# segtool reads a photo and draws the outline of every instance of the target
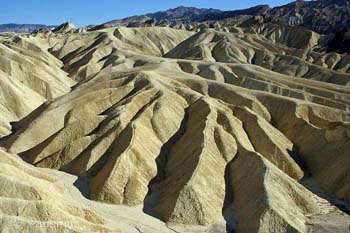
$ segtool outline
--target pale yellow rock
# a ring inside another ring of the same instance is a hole
[[[61,70],[62,62],[46,51],[25,38],[16,37],[4,38],[0,37],[0,107],[0,136],[4,136],[10,133],[11,129],[10,122],[17,121],[21,119],[35,109],[44,102],[62,95],[68,93],[75,82],[67,77],[67,74]]]
[[[57,184],[57,178],[44,172],[38,170],[26,164],[16,155],[9,154],[0,149],[0,181],[1,185],[0,196],[0,230],[6,232],[84,232],[88,231],[111,232],[118,232],[118,230],[113,230],[102,225],[106,223],[104,219],[93,211],[73,203],[65,199],[64,192],[64,187]]]
[[[181,43],[172,50],[165,54],[165,57],[195,60],[202,60],[214,62],[249,64],[257,65],[276,72],[290,76],[299,77],[343,85],[349,85],[349,67],[344,65],[338,66],[335,64],[349,63],[349,56],[344,56],[338,55],[338,58],[332,58],[330,54],[319,54],[309,49],[309,47],[314,47],[315,43],[309,46],[301,45],[292,37],[294,33],[287,30],[280,33],[287,37],[292,41],[299,44],[304,49],[300,49],[293,47],[286,47],[290,43],[282,44],[283,40],[279,43],[281,39],[266,39],[263,35],[265,34],[235,33],[220,32],[210,29],[206,29],[194,35]],[[345,73],[335,72],[334,68],[345,71]],[[313,57],[323,57],[317,59],[313,59]]]
[[[41,217],[65,219],[65,214],[88,221],[90,229],[120,229],[126,232],[196,232],[226,231],[230,228],[242,232],[307,232],[313,227],[308,225],[309,219],[341,213],[333,204],[340,202],[346,208],[350,196],[349,163],[350,91],[348,87],[350,79],[346,55],[318,53],[312,49],[321,46],[322,36],[307,31],[308,41],[303,41],[299,35],[304,29],[282,28],[271,25],[249,30],[241,25],[234,33],[205,30],[196,33],[168,28],[111,28],[90,32],[38,34],[31,36],[7,39],[0,46],[8,53],[17,53],[21,45],[38,53],[31,52],[31,60],[22,54],[14,57],[12,62],[5,62],[0,72],[0,112],[0,132],[10,133],[9,121],[16,120],[12,134],[1,140],[0,145],[10,153],[19,154],[24,160],[41,168],[35,168],[21,161],[20,166],[30,167],[30,172],[10,167],[7,162],[0,162],[4,176],[0,181],[8,189],[0,191],[3,198],[15,195],[24,200],[44,200],[37,209],[35,201],[27,208],[38,221],[43,222]],[[52,83],[47,73],[41,73],[50,88],[44,87],[36,82],[22,85],[20,81],[12,78],[8,63],[26,64],[32,60],[49,63],[56,71]],[[0,210],[11,216],[23,207],[22,201],[6,200]],[[79,189],[89,200],[77,195],[72,183],[66,182],[65,172],[79,177],[75,184],[86,181]],[[63,68],[78,84],[67,94],[72,83],[60,68],[63,62]],[[47,193],[41,189],[46,186],[54,187],[57,192]],[[36,211],[40,208],[54,213],[45,216]],[[85,210],[89,211],[89,218],[80,217]],[[56,177],[48,174],[57,172],[49,169],[61,170]],[[31,213],[24,211],[23,218],[29,218]],[[64,213],[54,211],[58,205]],[[19,41],[19,45],[12,45],[13,41]],[[10,95],[15,95],[14,99],[6,99]],[[28,181],[22,179],[29,173]],[[5,227],[14,223],[7,221]]]
[[[235,194],[232,210],[237,220],[237,231],[242,232],[307,232],[306,219],[305,215],[312,215],[319,214],[326,210],[331,212],[333,207],[325,203],[321,205],[322,200],[317,198],[311,192],[279,170],[259,154],[252,152],[242,151],[233,162],[230,168],[232,173],[232,187]]]

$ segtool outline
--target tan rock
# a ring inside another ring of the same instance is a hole
[[[23,219],[35,219],[39,222],[54,219],[65,221],[69,218],[78,218],[77,232],[86,221],[90,230],[120,229],[129,232],[194,232],[209,232],[219,229],[231,228],[241,232],[306,232],[312,227],[306,224],[324,216],[343,214],[334,205],[347,208],[349,195],[349,114],[350,92],[347,86],[350,79],[346,64],[347,56],[338,54],[319,54],[312,49],[319,45],[319,35],[311,34],[307,43],[299,43],[298,31],[269,26],[248,31],[241,25],[234,33],[205,30],[195,33],[167,28],[111,28],[81,33],[38,34],[17,40],[27,49],[37,50],[38,54],[31,52],[34,61],[47,62],[60,72],[50,87],[35,84],[21,85],[19,80],[10,80],[11,70],[4,61],[5,72],[0,70],[2,95],[0,99],[1,121],[0,130],[10,133],[9,120],[24,118],[13,124],[15,130],[7,137],[1,139],[0,145],[9,152],[20,155],[24,160],[41,168],[35,168],[19,160],[20,169],[11,167],[6,161],[0,163],[4,175],[0,182],[6,189],[0,191],[4,199],[1,211],[10,217],[21,211]],[[66,83],[65,73],[56,66],[61,64],[42,48],[47,49],[63,62],[65,71],[78,82],[72,91],[62,96],[58,93]],[[28,64],[22,53],[11,62]],[[50,97],[58,97],[45,103],[24,117],[32,109]],[[3,42],[4,51],[8,51],[14,42]],[[55,192],[46,192],[44,187],[53,187]],[[83,198],[74,185],[87,197],[95,201]],[[4,226],[11,226],[14,221],[6,220]],[[49,82],[48,74],[43,72],[44,80]],[[9,199],[14,194],[20,201]],[[21,222],[18,229],[28,226]],[[6,99],[10,95],[15,95],[14,99]],[[27,209],[23,205],[30,199]],[[159,217],[163,222],[149,216]]]

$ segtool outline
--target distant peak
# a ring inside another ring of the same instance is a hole
[[[65,22],[54,29],[53,32],[67,32],[77,28],[75,26],[72,22]]]

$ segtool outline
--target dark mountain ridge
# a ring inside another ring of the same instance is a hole
[[[8,24],[0,24],[0,32],[11,32],[26,33],[30,33],[35,30],[42,28],[52,29],[53,28],[57,26],[46,25],[42,24],[20,24],[10,23]]]
[[[267,12],[267,18],[273,22],[291,26],[302,26],[312,30],[319,33],[324,34],[334,33],[343,30],[350,30],[350,5],[348,0],[330,0],[308,1],[301,1],[299,0],[282,6],[273,8]]]
[[[335,33],[343,30],[350,31],[350,0],[329,0],[307,1],[298,0],[287,4],[272,8],[268,5],[261,5],[241,10],[223,11],[215,9],[201,9],[193,7],[186,7],[182,6],[177,8],[167,10],[138,16],[134,16],[118,20],[114,20],[101,25],[97,28],[116,26],[133,26],[142,24],[148,21],[154,22],[158,21],[181,22],[185,23],[202,22],[227,20],[241,17],[243,22],[247,18],[242,16],[263,16],[266,21],[291,26],[301,26],[322,34],[326,34]]]
[[[94,30],[104,28],[120,26],[125,26],[132,27],[143,26],[166,25],[172,23],[196,23],[217,21],[221,24],[221,21],[229,21],[233,19],[236,24],[245,21],[249,17],[262,16],[265,22],[270,22],[283,25],[292,26],[301,26],[322,34],[329,34],[344,31],[350,31],[350,0],[329,0],[307,1],[298,0],[287,4],[272,8],[267,5],[260,5],[246,9],[225,11],[214,9],[210,9],[182,6],[164,11],[129,17],[122,19],[113,20],[97,26],[93,28]],[[0,26],[0,32],[8,31],[21,32],[31,32],[40,28],[51,28],[55,26],[51,26],[36,24],[5,24]]]
[[[146,14],[147,17],[153,18],[157,20],[168,20],[173,21],[171,20],[179,21],[177,20],[191,21],[195,20],[203,15],[211,14],[215,13],[219,14],[223,11],[216,9],[212,9],[189,7],[182,6],[175,8],[164,11],[160,11],[160,12]]]

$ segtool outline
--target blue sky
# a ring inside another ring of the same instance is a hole
[[[271,6],[283,5],[293,0],[203,0],[0,0],[0,24],[9,23],[39,23],[51,25],[57,25],[68,20],[79,26],[85,26],[91,24],[99,24],[110,20],[122,18],[129,16],[164,10],[182,5],[187,6],[193,6],[203,8],[215,8],[224,10],[241,9],[261,4],[268,4]]]

